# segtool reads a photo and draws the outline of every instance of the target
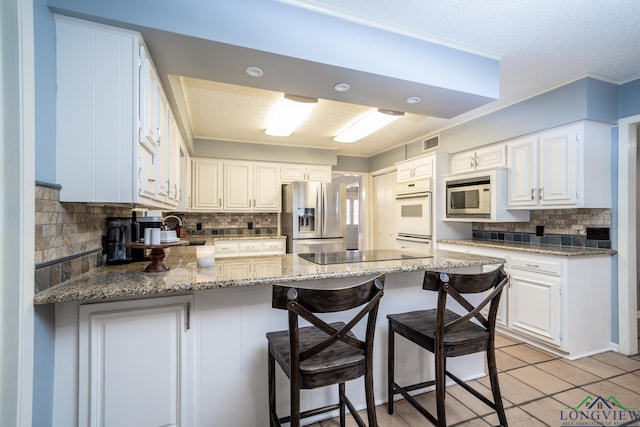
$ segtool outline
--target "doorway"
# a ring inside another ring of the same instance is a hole
[[[362,215],[362,175],[355,173],[334,173],[332,177],[332,183],[345,183],[347,191],[346,200],[346,232],[345,241],[347,250],[357,250],[362,247],[361,233]]]

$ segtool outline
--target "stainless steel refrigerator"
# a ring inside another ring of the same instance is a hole
[[[282,185],[282,199],[283,211],[281,215],[281,233],[287,237],[287,253],[327,252],[346,251],[346,185],[342,183],[329,183],[309,181],[310,182],[294,182]]]

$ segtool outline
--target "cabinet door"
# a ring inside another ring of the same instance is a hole
[[[450,173],[460,173],[472,171],[475,169],[475,152],[465,152],[463,153],[458,153],[451,156],[450,161],[450,166],[451,168]]]
[[[79,425],[88,426],[186,426],[190,424],[188,409],[191,392],[190,365],[191,353],[190,348],[189,315],[190,297],[173,297],[154,300],[121,302],[84,305],[80,307],[79,356]]]
[[[225,211],[247,211],[251,209],[253,204],[253,184],[252,171],[253,167],[251,163],[247,162],[225,162],[224,167],[224,192],[223,203]]]
[[[413,163],[405,163],[397,166],[397,182],[399,183],[413,180],[414,171],[413,168]]]
[[[373,177],[373,216],[374,232],[372,245],[372,249],[396,249],[397,220],[396,215],[395,184],[397,179],[396,172],[386,174]]]
[[[502,144],[476,150],[475,157],[476,169],[486,169],[491,168],[502,167],[506,165],[506,145]]]
[[[577,133],[575,128],[564,129],[541,134],[539,138],[540,162],[540,197],[542,205],[575,205],[577,201],[577,178],[578,154]]]
[[[433,172],[433,158],[426,158],[418,160],[414,163],[414,179],[428,178],[432,176]]]
[[[302,165],[281,165],[281,174],[282,182],[305,181],[306,179],[306,167]]]
[[[536,138],[527,138],[520,140],[509,143],[508,179],[508,202],[509,206],[534,206],[538,204],[538,193],[537,142]]]
[[[253,170],[253,211],[268,212],[279,212],[281,205],[281,190],[280,171],[278,165],[264,164],[255,164]]]
[[[509,316],[510,328],[530,336],[553,344],[560,345],[560,279],[538,274],[527,273],[516,269],[512,269],[510,294]]]
[[[332,182],[332,175],[331,166],[307,166],[307,180],[311,181]]]
[[[166,99],[163,95],[159,95],[158,106],[158,131],[157,135],[159,159],[158,160],[158,175],[157,196],[158,200],[165,202],[169,199],[169,189],[170,185],[169,168],[169,164],[171,157],[170,130],[169,125],[170,121],[168,103]]]
[[[192,184],[192,208],[195,210],[218,211],[222,210],[222,179],[223,175],[222,168],[223,166],[222,161],[207,159],[193,159],[192,164],[193,179]]]
[[[150,151],[148,145],[140,143],[138,151],[138,194],[139,196],[151,199],[155,198],[156,194],[156,156],[155,152]]]

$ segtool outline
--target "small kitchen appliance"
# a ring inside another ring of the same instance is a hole
[[[131,249],[125,247],[125,243],[132,241],[132,232],[131,223],[132,219],[128,217],[106,217],[107,229],[107,233],[102,242],[107,254],[106,264],[110,265],[128,263],[133,261],[131,253]]]
[[[161,228],[162,224],[162,218],[158,216],[152,216],[148,217],[136,217],[137,223],[136,229],[139,230],[135,241],[140,242],[144,241],[145,231],[146,229]],[[142,261],[149,260],[149,257],[145,257],[145,249],[132,249],[132,258],[136,261]]]

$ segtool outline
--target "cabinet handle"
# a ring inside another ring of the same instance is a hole
[[[536,264],[527,264],[529,263],[525,264],[528,267],[535,268],[539,268],[540,266]]]
[[[543,187],[539,188],[539,200],[542,200],[543,198],[543,188],[541,188]]]
[[[219,202],[219,206],[222,206],[222,201],[220,197]]]
[[[157,180],[150,178],[146,179],[149,181],[147,182],[154,182]]]
[[[470,163],[470,167],[473,168],[474,166],[474,158],[472,155],[469,159]]]
[[[479,159],[477,153],[474,153],[474,157],[475,165],[476,169],[479,165]]]
[[[531,200],[534,200],[535,198],[535,190],[533,187],[531,190]]]

